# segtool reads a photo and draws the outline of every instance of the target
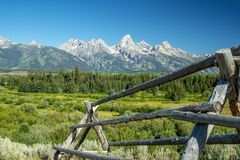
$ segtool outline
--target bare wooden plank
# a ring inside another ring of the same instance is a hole
[[[200,112],[204,113],[209,112],[219,112],[221,111],[223,106],[222,107],[221,102],[217,101],[213,101],[215,102],[206,102],[196,105],[190,105],[175,109],[175,110],[184,111],[194,112],[195,113]]]
[[[96,131],[98,137],[100,141],[102,147],[104,151],[110,151],[110,148],[109,148],[107,139],[105,135],[101,126],[93,126],[95,131]],[[90,115],[92,122],[94,122],[98,121],[97,117],[95,115],[95,111],[93,109],[93,107],[92,107],[90,102],[88,101],[84,101],[85,106],[88,108],[89,113],[91,113],[91,117]]]
[[[87,127],[83,129],[82,134],[77,144],[75,145],[74,150],[78,150],[81,145],[84,141],[87,135],[91,128],[92,127]],[[71,159],[72,157],[72,155],[70,155],[62,154],[62,157],[58,157],[58,159],[61,158],[67,159]],[[61,153],[58,151],[57,151],[57,152]]]
[[[63,152],[67,154],[73,155],[81,158],[85,158],[95,160],[124,160],[124,158],[117,158],[108,156],[100,155],[93,153],[78,151],[74,150],[61,147],[56,146],[54,147],[53,148],[53,149],[59,151],[59,152]]]
[[[210,134],[213,127],[213,125],[203,124],[197,124],[194,128],[191,136],[186,145],[182,156],[181,159],[187,160],[190,159],[198,159],[200,153],[204,147],[207,140]],[[235,72],[235,64],[233,59],[232,54],[228,54],[226,53],[224,54],[220,53],[215,55],[218,61],[217,61],[220,68],[221,74],[224,80],[225,79],[230,80],[228,77],[232,77]],[[218,99],[219,97],[213,94],[210,100],[208,101],[212,101],[212,100],[217,98]],[[225,96],[223,99],[226,99],[226,96],[224,94],[221,95]],[[221,91],[217,93],[220,95],[221,93]]]
[[[111,151],[110,150],[107,139],[105,135],[101,126],[99,124],[98,126],[94,126],[94,129],[96,132],[100,141],[101,145],[103,149],[103,150],[107,151]],[[93,122],[98,121],[95,115],[93,113],[93,117],[91,118],[93,118]]]
[[[190,112],[173,111],[171,114],[171,117],[174,119],[187,121],[201,123],[201,125],[210,124],[218,125],[223,126],[234,128],[239,128],[240,130],[240,117],[236,117],[232,116],[232,117],[220,115],[210,114],[198,114]]]
[[[72,131],[65,142],[64,141],[63,147],[65,148],[69,147],[76,137],[78,136],[82,129],[76,129],[72,130]],[[87,122],[88,118],[88,114],[85,114],[79,123],[80,124],[85,124]]]
[[[198,123],[194,126],[194,127],[191,135],[185,146],[183,153],[181,157],[181,160],[197,160],[199,156],[199,155],[203,149],[211,132],[213,127],[213,125]],[[222,104],[220,105],[224,105],[225,102],[227,97],[227,92],[230,84],[229,83],[229,82],[223,79],[220,79],[218,82],[217,86],[215,87],[212,95],[210,99],[209,98],[209,102],[219,101]],[[214,114],[212,112],[208,112],[209,114],[209,116],[214,116],[210,114]]]
[[[214,63],[215,57],[215,55],[212,56],[201,61],[190,65],[184,68],[174,72],[168,75],[145,82],[123,91],[109,96],[92,103],[91,105],[94,106],[96,106],[102,103],[106,102],[119,98],[135,93],[139,91],[148,89],[152,87],[166,83],[177,79],[185,76],[202,70],[207,68],[212,67],[216,64]]]
[[[225,49],[224,53],[216,53],[216,59],[218,63],[218,67],[219,66],[222,78],[223,78],[229,81],[232,87],[232,90],[229,96],[229,99],[237,99],[238,95],[238,87],[236,75],[235,76],[236,70],[236,66],[230,49]]]
[[[214,112],[219,112],[222,108],[222,106],[220,102],[216,101],[217,102],[208,102],[202,103],[198,105],[194,105],[186,106],[180,108],[164,110],[161,110],[148,113],[137,114],[133,115],[123,116],[120,117],[107,120],[105,120],[93,122],[75,125],[71,127],[73,128],[84,127],[90,126],[103,125],[111,124],[124,123],[132,121],[138,121],[142,120],[151,119],[157,118],[164,117],[171,115],[171,112],[175,110],[183,111],[200,112],[198,111],[205,112],[211,111]]]
[[[233,116],[240,116],[240,96],[239,91],[240,87],[238,81],[239,81],[239,65],[234,58],[235,62],[235,64],[238,65],[238,67],[234,67],[236,68],[235,71],[234,76],[231,77],[233,82],[232,86],[235,85],[235,90],[231,91],[234,92],[234,91],[237,92],[235,94],[233,93],[229,94],[231,95],[229,98],[229,103],[230,109],[232,113]],[[240,46],[236,47],[238,48],[232,48],[231,51],[233,54],[237,54],[238,51],[240,54]],[[240,133],[240,129],[237,129],[238,133]],[[231,96],[233,95],[237,94],[236,95],[237,95],[237,97]]]
[[[80,133],[83,129],[84,128],[73,128],[71,132],[62,146],[65,148],[71,147],[70,146],[72,143]],[[89,118],[88,116],[90,115],[86,114],[85,114],[79,123],[79,124],[83,124],[87,122]],[[62,155],[57,151],[56,153],[55,151],[54,158],[55,160],[59,159]]]
[[[180,145],[184,144],[188,141],[189,137],[173,137],[171,138],[152,139],[140,140],[125,141],[111,142],[108,144],[111,146],[130,146],[149,145]],[[211,145],[216,144],[240,144],[240,135],[238,134],[229,134],[225,135],[214,135],[209,137],[207,141],[207,144]]]
[[[218,125],[223,126],[234,128],[240,128],[240,117],[231,116],[227,116],[212,114],[199,113],[187,112],[180,111],[174,110],[170,110],[172,111],[165,112],[161,115],[165,117],[170,117],[174,119],[187,121],[201,123],[201,125],[210,124]],[[96,125],[96,121],[95,123],[88,123],[86,126],[86,127]],[[122,120],[121,122],[123,122]]]
[[[74,150],[80,149],[79,148],[84,141],[87,135],[91,128],[92,127],[87,127],[83,129],[85,130],[83,131],[81,136],[77,144],[75,145]]]

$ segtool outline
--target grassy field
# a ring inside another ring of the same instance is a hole
[[[45,159],[40,156],[35,154],[41,152],[41,155],[48,155],[48,159],[51,159],[52,152],[51,145],[61,144],[66,138],[70,130],[68,127],[79,122],[86,110],[83,104],[84,99],[92,102],[108,95],[96,93],[92,94],[79,94],[27,93],[19,92],[2,87],[0,87],[0,137],[0,141],[7,146],[0,148],[0,156],[6,157],[2,159],[19,159],[30,154],[36,157],[31,159]],[[182,106],[199,103],[208,100],[202,98],[200,94],[192,94],[181,100],[176,102],[170,101],[164,98],[164,93],[162,92],[155,96],[149,93],[141,92],[128,97],[122,98],[118,100],[112,101],[101,105],[98,110],[99,119],[108,119],[123,115],[153,111],[159,109],[177,108]],[[137,139],[149,139],[165,137],[186,136],[190,134],[193,126],[192,123],[177,121],[167,118],[153,120],[124,124],[104,126],[103,128],[109,141],[113,141]],[[152,156],[156,158],[156,156],[167,156],[163,153],[168,152],[167,157],[171,159],[177,159],[182,146],[172,146],[168,147],[149,147],[146,152],[152,153],[145,159],[148,159]],[[141,153],[144,148],[132,147],[126,149],[120,148],[113,148],[115,154],[122,156],[125,154],[130,158],[137,152]],[[89,145],[84,144],[86,149],[92,148],[100,148],[96,135],[93,131],[90,131],[87,142]],[[17,150],[20,152],[23,147],[27,150],[22,152],[27,154],[19,157],[9,158],[9,151],[5,155],[6,150],[3,149],[7,147],[12,150]],[[214,127],[213,134],[230,133],[235,133],[235,130],[223,127]],[[230,115],[229,107],[226,105],[222,114]],[[144,156],[140,154],[137,156],[141,157]]]

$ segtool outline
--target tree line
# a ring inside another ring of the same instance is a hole
[[[119,91],[127,89],[133,86],[146,81],[162,76],[164,75],[159,74],[134,74],[112,73],[85,72],[81,71],[77,65],[72,71],[66,71],[62,70],[58,73],[44,72],[30,72],[26,75],[8,75],[0,76],[0,85],[4,86],[11,89],[16,89],[20,92],[34,92],[57,93],[102,93],[111,94]],[[185,97],[186,93],[201,93],[205,96],[209,96],[209,93],[215,85],[219,75],[213,74],[195,74],[176,80],[172,82],[149,89],[145,92],[152,93],[155,97],[159,91],[166,91],[165,97],[172,100],[178,100]]]

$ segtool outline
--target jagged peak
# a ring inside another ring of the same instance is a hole
[[[43,45],[38,42],[34,40],[33,39],[29,45],[36,46],[39,48],[43,47]]]
[[[129,51],[140,52],[138,45],[134,42],[130,34],[126,34],[119,42],[118,44],[114,46],[114,49],[117,51],[123,49],[126,51]]]
[[[150,44],[143,40],[142,40],[138,42],[138,44],[149,45],[150,45]]]
[[[132,39],[131,35],[129,34],[127,34],[123,36],[122,39]]]
[[[169,43],[168,41],[164,41],[161,45],[162,46],[165,48],[172,48],[172,47]]]
[[[69,39],[67,43],[70,43],[81,44],[85,42],[83,40],[71,38],[72,39]]]
[[[99,44],[97,45],[101,44],[104,44],[105,46],[105,42],[101,39],[92,39],[88,42],[94,44]]]
[[[123,37],[120,41],[119,43],[120,47],[122,47],[130,45],[134,45],[135,44],[130,34],[127,34],[124,36]]]
[[[86,44],[89,43],[87,44],[97,45],[101,44],[106,45],[104,41],[101,39],[91,39],[90,41],[86,41],[78,39],[71,38],[73,39],[69,39],[66,43],[63,44],[70,44],[75,46],[76,45],[81,45]]]

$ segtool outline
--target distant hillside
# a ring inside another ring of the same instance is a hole
[[[70,69],[77,65],[80,66],[81,70],[92,71],[115,72],[171,72],[205,58],[208,55],[198,55],[190,53],[178,48],[174,48],[166,41],[158,45],[151,45],[143,41],[135,43],[130,35],[125,35],[119,42],[119,43],[113,46],[109,46],[101,39],[96,40],[94,39],[88,42],[76,39],[71,39],[67,42],[61,45],[59,49],[54,47],[41,45],[34,41],[30,44],[16,44],[6,39],[0,38],[0,69],[15,70],[44,70],[57,71],[61,69]]]

